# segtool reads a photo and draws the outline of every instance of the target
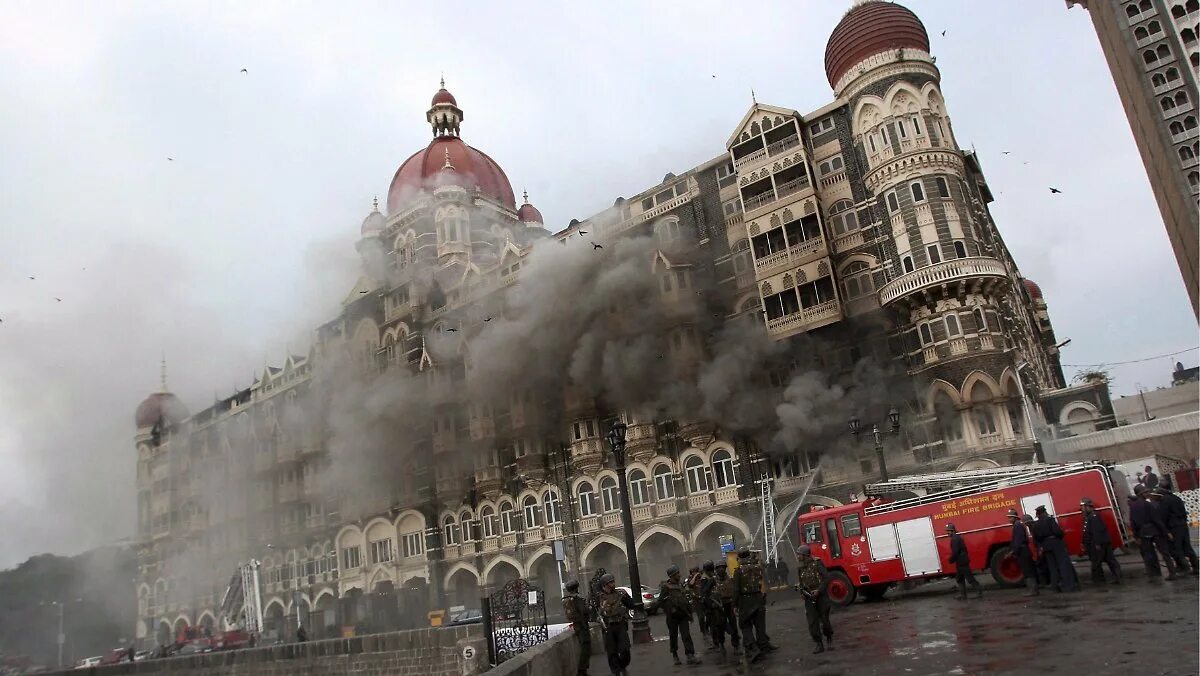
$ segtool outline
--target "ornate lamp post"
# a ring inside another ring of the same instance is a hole
[[[635,545],[635,540],[626,473],[626,458],[625,454],[627,425],[619,419],[613,423],[607,436],[607,440],[611,448],[615,467],[618,477],[618,485],[628,564],[631,595],[635,603],[632,626],[632,643],[650,643],[651,637],[642,597],[639,571]]]
[[[885,482],[889,481],[889,477],[884,456],[884,447],[881,437],[881,433],[877,424],[872,424],[872,431],[874,445],[880,469],[881,481]],[[900,431],[899,413],[894,407],[889,410],[887,415],[890,426],[886,433],[895,435]],[[862,429],[862,423],[856,415],[849,422],[850,433],[857,438]]]

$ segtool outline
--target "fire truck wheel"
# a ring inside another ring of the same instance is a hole
[[[888,584],[875,584],[873,585],[867,585],[861,588],[860,591],[866,601],[876,601],[882,599],[890,587]]]
[[[828,597],[832,603],[841,606],[848,606],[853,603],[857,595],[857,590],[848,577],[840,571],[832,571],[828,573],[827,590]]]
[[[991,573],[995,581],[1003,587],[1021,587],[1024,583],[1024,576],[1016,557],[1012,556],[1009,547],[1003,546],[996,550],[991,557],[990,566]]]

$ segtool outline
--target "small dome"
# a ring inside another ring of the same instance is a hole
[[[540,211],[529,202],[527,191],[523,195],[524,202],[517,212],[519,221],[527,223],[535,223],[544,225],[544,221]]]
[[[435,106],[441,104],[448,104],[458,106],[455,97],[445,88],[444,85],[432,96],[431,106]]]
[[[188,411],[181,401],[174,395],[168,392],[157,392],[148,396],[137,408],[135,414],[135,422],[138,428],[145,428],[152,427],[162,422],[169,424],[175,424],[182,421],[188,417]]]
[[[378,210],[378,202],[377,198],[373,202],[373,210],[364,220],[361,227],[361,233],[363,237],[373,236],[382,233],[385,227],[386,220],[382,213]]]
[[[1043,295],[1039,285],[1033,281],[1028,279],[1023,279],[1023,283],[1029,294],[1035,301],[1039,300],[1043,300]]]
[[[866,58],[891,50],[909,48],[929,52],[930,46],[927,32],[919,18],[911,11],[901,5],[880,0],[867,0],[849,10],[833,30],[827,43],[825,55],[825,65],[829,84],[833,87],[854,66]]]

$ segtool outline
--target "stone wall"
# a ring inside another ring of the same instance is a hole
[[[528,651],[506,661],[487,672],[487,676],[565,676],[576,673],[578,661],[578,644],[573,630],[567,630]],[[597,650],[603,653],[603,643],[601,639],[599,626],[591,626],[592,655],[597,654]]]
[[[487,651],[481,624],[456,627],[431,628],[350,638],[307,642],[225,652],[219,652],[58,672],[63,675],[121,676],[127,674],[169,674],[175,676],[318,676],[348,674],[359,676],[472,676],[485,671]]]

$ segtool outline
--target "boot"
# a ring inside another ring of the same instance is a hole
[[[821,641],[817,641],[816,646],[812,652],[815,654],[823,653],[825,650],[825,646]]]
[[[764,652],[772,652],[778,650],[778,646],[775,645],[768,642],[763,649]]]
[[[982,598],[983,592],[983,591],[982,587],[977,585],[974,589],[975,594],[975,598],[979,599]]]
[[[961,585],[958,585],[956,589],[955,600],[965,600],[966,598],[965,584]]]
[[[1037,596],[1040,592],[1038,586],[1037,581],[1030,578],[1025,578],[1025,584],[1026,590],[1024,594],[1026,596]]]
[[[676,667],[682,665],[682,663],[677,653],[678,652],[672,652],[673,663]]]
[[[686,664],[692,666],[699,665],[703,662],[693,654],[688,654],[686,657]]]

